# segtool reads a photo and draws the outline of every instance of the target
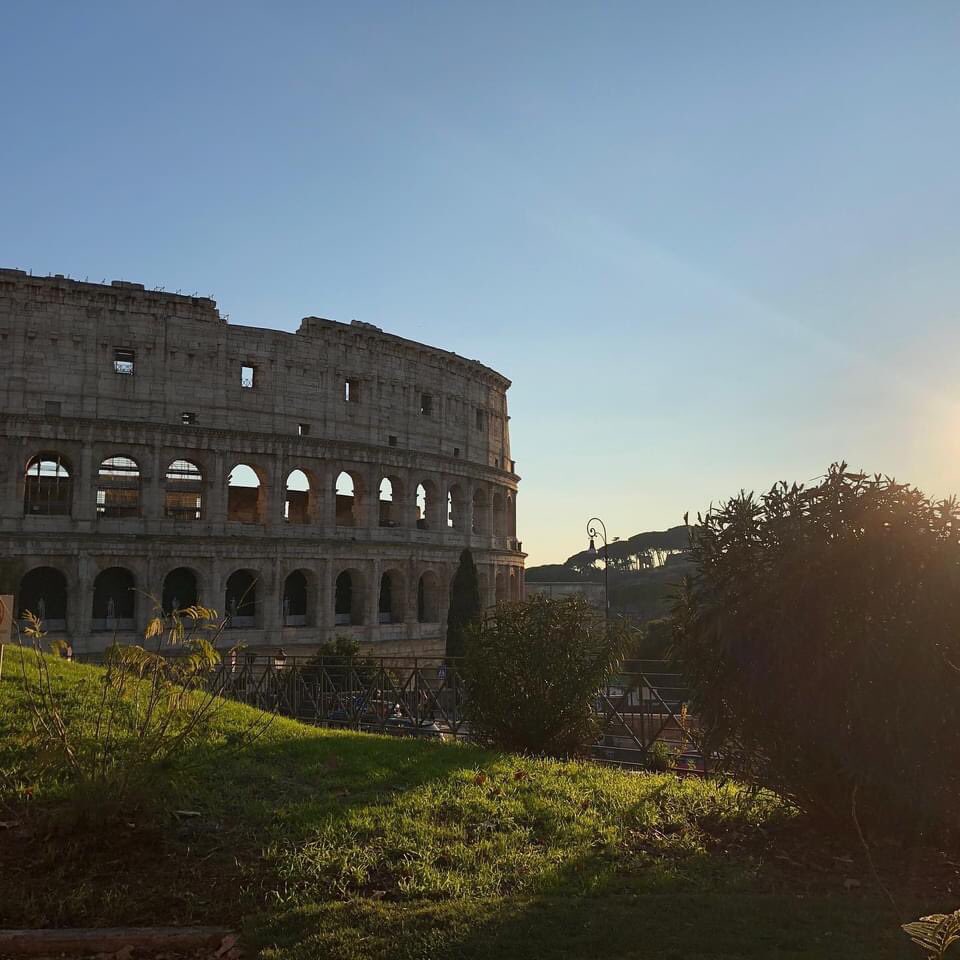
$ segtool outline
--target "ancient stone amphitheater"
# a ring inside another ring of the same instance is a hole
[[[295,334],[230,324],[211,299],[145,290],[141,284],[118,281],[103,285],[0,269],[0,399],[0,593],[13,592],[15,609],[41,613],[51,635],[69,638],[76,653],[93,652],[142,632],[157,603],[168,609],[200,602],[227,614],[230,634],[256,649],[303,653],[338,634],[347,634],[385,654],[442,653],[450,581],[463,548],[471,547],[485,604],[523,596],[523,551],[516,537],[517,471],[510,450],[505,377],[477,362],[393,335],[370,325],[306,317]]]

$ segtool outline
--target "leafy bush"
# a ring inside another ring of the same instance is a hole
[[[608,622],[580,597],[552,598],[536,596],[523,603],[501,604],[468,632],[466,672],[470,723],[481,738],[510,751],[566,757],[583,753],[595,738],[596,724],[592,708],[593,697],[621,660],[628,640],[625,626],[618,622]]]
[[[960,910],[948,915],[938,914],[923,917],[916,921],[902,925],[902,929],[920,946],[926,951],[930,960],[943,960],[950,945],[960,941]]]
[[[664,741],[656,740],[647,752],[646,761],[647,769],[656,772],[664,772],[668,771],[672,768],[674,760],[674,754]]]
[[[698,572],[688,580],[674,616],[674,645],[695,690],[695,708],[729,769],[769,787],[835,828],[898,836],[937,829],[958,833],[956,796],[960,795],[960,512],[954,499],[934,503],[914,488],[886,478],[849,472],[844,464],[834,464],[821,482],[809,488],[779,484],[759,499],[743,492],[705,516],[692,548]]]
[[[144,636],[152,649],[139,645],[114,645],[107,649],[98,696],[78,711],[69,690],[52,682],[45,647],[63,656],[68,650],[62,641],[47,642],[42,620],[26,612],[27,625],[19,639],[22,650],[20,668],[33,722],[33,754],[42,768],[32,771],[32,777],[54,779],[71,788],[70,818],[60,822],[67,829],[75,828],[81,820],[99,824],[125,816],[156,793],[164,766],[204,736],[222,700],[218,686],[212,682],[220,656],[214,645],[220,631],[216,611],[196,606],[166,614],[158,609]],[[163,647],[174,648],[177,656],[164,656]]]

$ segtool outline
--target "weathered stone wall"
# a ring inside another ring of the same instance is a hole
[[[302,652],[339,632],[393,651],[427,652],[442,647],[449,582],[461,549],[469,545],[479,566],[485,602],[523,595],[523,555],[514,527],[518,478],[510,451],[505,378],[479,363],[369,327],[306,317],[296,334],[230,325],[208,299],[147,291],[133,283],[101,285],[0,270],[0,552],[28,577],[39,567],[52,567],[66,578],[66,616],[49,618],[52,632],[64,631],[78,652],[103,648],[117,629],[125,637],[144,627],[172,569],[192,570],[200,601],[223,611],[228,606],[227,581],[239,569],[255,578],[255,611],[233,633],[256,647],[279,646]],[[137,599],[134,617],[106,620],[93,598],[102,571],[119,567],[133,575]],[[112,480],[100,475],[101,463],[116,456],[136,463],[134,507],[118,515],[97,498]],[[167,476],[174,461],[189,461],[201,471],[199,519],[186,519],[170,509],[179,483]],[[34,496],[25,473],[37,457],[61,465],[56,498]],[[260,483],[256,495],[235,492],[232,507],[227,480],[240,464],[249,465]],[[306,610],[291,615],[289,576],[299,570],[306,582]],[[336,613],[336,581],[351,570],[352,614]],[[307,476],[310,491],[289,493],[286,482],[295,469]],[[337,477],[346,472],[352,480],[354,501],[336,495]],[[382,479],[392,482],[392,503],[379,503]],[[427,493],[425,516],[418,516],[417,488]],[[380,589],[385,574],[390,582],[386,602]]]

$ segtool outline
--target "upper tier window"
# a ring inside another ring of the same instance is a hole
[[[114,355],[113,368],[115,373],[125,375],[133,375],[135,371],[135,352],[131,349],[114,349]]]

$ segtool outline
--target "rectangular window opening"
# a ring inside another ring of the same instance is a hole
[[[135,371],[135,352],[131,349],[114,349],[114,355],[113,368],[115,373],[123,375],[133,375]]]
[[[460,455],[460,449],[461,448],[455,447],[453,451],[453,456],[455,457],[459,457]]]
[[[431,394],[424,393],[421,394],[420,407],[420,415],[430,417],[433,413],[433,398]]]
[[[45,401],[44,410],[46,416],[61,416],[61,403],[58,401]]]
[[[241,365],[241,374],[240,381],[242,389],[253,389],[254,385],[254,375],[255,371],[253,365]]]
[[[393,447],[397,447],[398,440],[397,436],[391,435],[388,438],[389,446]]]
[[[196,420],[194,412],[183,412],[181,415],[181,420],[182,424],[187,425],[191,425],[195,424]]]
[[[298,437],[304,437],[309,435],[310,429],[309,424],[301,423],[297,425]]]
[[[359,380],[349,378],[344,380],[344,401],[350,403],[358,403],[360,400],[360,384]]]
[[[476,423],[476,431],[482,431],[484,427],[484,411],[478,408],[476,411],[476,415],[475,419]]]

